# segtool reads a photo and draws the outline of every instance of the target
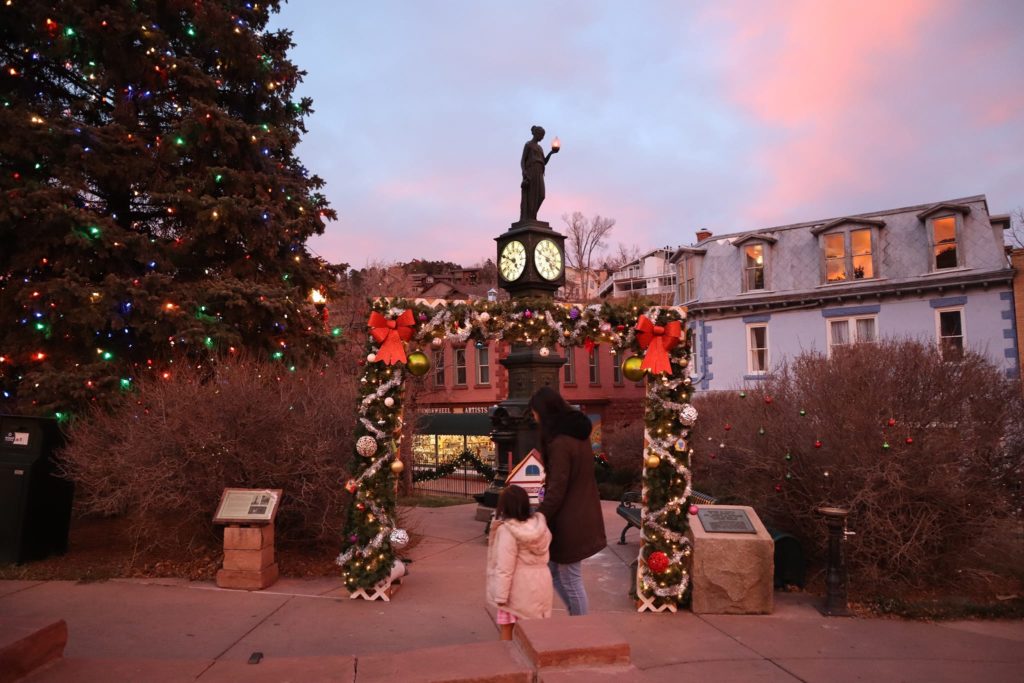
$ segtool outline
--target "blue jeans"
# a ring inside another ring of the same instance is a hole
[[[560,564],[553,562],[549,562],[549,567],[552,577],[554,589],[566,606],[571,616],[587,615],[588,611],[588,599],[583,583],[580,562],[568,564]]]

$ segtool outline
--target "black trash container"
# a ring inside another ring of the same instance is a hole
[[[58,475],[55,453],[65,442],[56,420],[48,418],[0,416],[0,564],[27,562],[66,552],[73,494],[73,484]]]

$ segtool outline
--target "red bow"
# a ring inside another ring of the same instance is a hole
[[[679,343],[682,335],[681,321],[673,321],[664,326],[655,326],[646,316],[640,316],[635,329],[638,330],[637,338],[642,348],[647,350],[641,367],[653,373],[672,373],[668,352]]]
[[[376,355],[376,360],[384,362],[389,365],[396,363],[405,363],[407,359],[403,342],[410,340],[413,335],[414,316],[411,310],[405,309],[393,320],[386,319],[381,313],[375,311],[371,313],[368,323],[371,336],[380,344],[380,348]]]

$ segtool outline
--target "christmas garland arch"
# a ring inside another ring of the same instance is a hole
[[[408,536],[395,526],[395,477],[405,467],[398,457],[402,415],[402,390],[407,374],[423,375],[430,367],[425,351],[449,343],[456,345],[496,340],[533,345],[545,356],[555,347],[610,345],[619,358],[630,357],[623,366],[628,379],[646,378],[646,389],[641,543],[638,561],[637,594],[649,605],[675,608],[685,597],[689,582],[688,499],[691,494],[689,435],[698,415],[690,402],[692,387],[687,371],[691,344],[685,324],[685,308],[606,304],[567,304],[544,299],[499,302],[443,303],[381,299],[372,303],[365,360],[360,381],[356,450],[352,476],[344,486],[355,497],[348,513],[338,562],[349,590],[370,589],[390,576],[397,548]]]

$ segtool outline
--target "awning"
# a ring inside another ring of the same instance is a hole
[[[417,419],[416,428],[417,434],[476,435],[485,436],[490,434],[492,430],[490,416],[484,413],[430,413],[421,415]]]

